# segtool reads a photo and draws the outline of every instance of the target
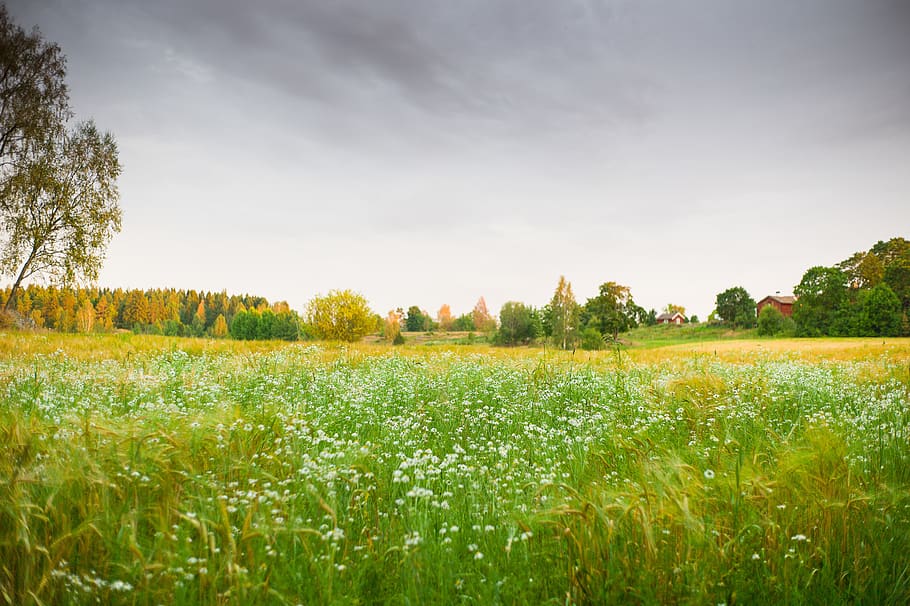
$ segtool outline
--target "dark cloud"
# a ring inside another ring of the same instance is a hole
[[[621,258],[636,245],[658,258],[675,258],[689,241],[714,244],[720,232],[736,233],[727,244],[742,247],[741,255],[706,256],[682,264],[749,266],[762,232],[810,223],[817,228],[800,245],[811,248],[833,233],[832,250],[843,244],[848,228],[857,250],[882,237],[879,215],[890,217],[885,225],[907,223],[905,167],[910,160],[910,6],[906,0],[703,0],[696,2],[662,0],[12,0],[9,12],[28,28],[34,23],[69,56],[69,81],[78,116],[91,116],[118,135],[124,160],[124,206],[146,204],[150,210],[127,209],[125,217],[143,217],[145,234],[167,231],[168,210],[187,225],[219,224],[228,243],[248,237],[234,222],[257,232],[318,234],[326,241],[388,233],[402,252],[416,231],[432,232],[442,259],[464,241],[479,265],[487,242],[471,247],[478,234],[510,248],[509,231],[534,234],[526,253],[538,254],[540,241],[584,242],[585,252],[548,251],[550,265],[578,266],[577,258]],[[880,212],[835,223],[854,213],[858,191]],[[455,281],[475,279],[458,271],[471,264],[453,261],[441,273]],[[325,275],[334,277],[338,265],[326,262]],[[239,220],[253,205],[256,219]],[[210,219],[215,209],[227,219]]]

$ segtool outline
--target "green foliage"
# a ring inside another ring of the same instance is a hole
[[[905,320],[910,309],[910,242],[903,238],[893,238],[887,241],[879,241],[870,250],[857,253],[833,267],[812,267],[805,273],[795,292],[799,297],[794,307],[794,318],[799,336],[893,336],[910,334],[910,325]]]
[[[232,338],[240,340],[283,340],[291,341],[299,339],[299,332],[298,328],[299,320],[295,312],[282,312],[277,314],[267,309],[260,313],[256,310],[239,312],[234,316],[230,326],[230,333]]]
[[[500,310],[500,325],[493,339],[494,344],[508,346],[526,344],[530,343],[539,335],[540,323],[536,310],[519,302],[506,302]]]
[[[426,313],[416,306],[411,306],[408,310],[405,322],[405,329],[410,332],[428,331],[432,329],[433,323],[432,318]]]
[[[902,313],[901,302],[888,285],[882,282],[870,289],[860,292],[856,312],[856,331],[855,336],[885,336],[893,337],[901,335],[902,321]]]
[[[580,345],[581,349],[591,351],[602,350],[606,348],[606,343],[600,331],[596,328],[592,326],[589,326],[581,332],[580,339]]]
[[[464,314],[453,320],[452,329],[454,331],[464,332],[478,330],[474,323],[473,314]]]
[[[71,115],[65,82],[65,59],[56,45],[44,41],[37,29],[29,33],[11,22],[5,6],[0,6],[0,178],[0,272],[13,276],[12,295],[31,276],[42,276],[52,281],[70,283],[83,277],[90,281],[97,279],[107,244],[120,229],[121,214],[116,181],[121,171],[116,144],[109,133],[101,134],[92,122],[83,122],[68,132],[66,124]],[[14,296],[7,299],[6,308],[16,300]]]
[[[577,304],[570,282],[566,281],[565,276],[560,276],[557,287],[549,304],[545,309],[544,325],[549,328],[548,333],[555,344],[564,350],[573,347],[577,338],[581,307]]]
[[[636,326],[636,316],[639,309],[634,303],[629,288],[613,282],[608,282],[601,285],[597,296],[590,299],[586,302],[582,312],[582,324],[586,327],[592,327],[598,330],[604,337],[615,341],[620,333]]]
[[[793,318],[797,325],[797,333],[801,336],[819,336],[835,334],[839,322],[843,325],[843,310],[847,302],[847,275],[839,269],[817,266],[806,271],[799,285],[794,288],[794,293],[797,297],[793,310]]]
[[[365,298],[361,295],[350,290],[332,290],[327,295],[314,297],[308,304],[306,310],[306,321],[316,337],[321,339],[354,342],[376,329],[374,316]]]
[[[756,325],[756,302],[742,286],[729,288],[716,296],[716,313],[725,323],[737,328],[750,328]]]
[[[786,334],[791,334],[794,330],[795,326],[792,319],[785,317],[777,308],[770,305],[765,305],[759,314],[757,324],[758,330],[758,334],[762,336],[772,336]]]

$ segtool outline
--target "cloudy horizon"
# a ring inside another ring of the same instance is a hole
[[[90,0],[15,0],[7,5],[14,20],[26,29],[36,26],[66,54],[72,105],[78,119],[93,119],[117,138],[124,171],[120,181],[123,228],[110,245],[99,285],[114,287],[170,287],[262,295],[301,310],[311,297],[337,287],[362,292],[377,313],[415,304],[434,314],[444,302],[463,314],[483,295],[493,313],[508,299],[544,306],[564,274],[582,304],[606,280],[625,284],[646,309],[678,304],[705,319],[718,292],[740,284],[756,299],[778,291],[788,295],[811,265],[831,265],[882,240],[910,233],[910,4],[901,0],[689,3],[646,1],[289,2]]]

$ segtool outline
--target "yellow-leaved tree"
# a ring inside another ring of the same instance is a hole
[[[358,340],[373,330],[376,326],[374,315],[370,309],[367,301],[363,296],[350,290],[332,290],[326,295],[317,295],[307,304],[306,313],[306,320],[309,332],[319,339],[353,342]]]
[[[437,320],[439,327],[442,331],[447,331],[451,330],[454,320],[452,316],[450,306],[447,304],[443,304],[439,310],[437,316]]]

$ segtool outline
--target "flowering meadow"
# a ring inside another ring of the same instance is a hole
[[[0,335],[0,604],[593,604],[616,603],[731,604],[907,604],[910,598],[910,341],[845,345],[725,345],[723,351],[664,348],[645,352],[564,353],[532,349],[337,346],[329,344],[208,345],[203,341],[127,336]]]

